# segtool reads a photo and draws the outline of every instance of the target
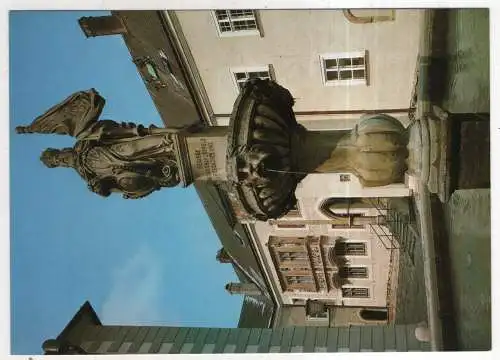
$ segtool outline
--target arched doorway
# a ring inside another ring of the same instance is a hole
[[[359,315],[362,320],[367,321],[387,321],[388,319],[388,314],[387,309],[363,309],[359,311]]]
[[[319,209],[321,213],[332,220],[332,228],[363,228],[369,224],[381,224],[381,221],[384,221],[383,217],[379,216],[366,216],[365,213],[370,209],[374,208],[373,204],[376,198],[368,198],[355,197],[351,198],[329,198],[321,203]]]

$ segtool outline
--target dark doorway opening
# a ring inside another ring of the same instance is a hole
[[[362,309],[364,310],[360,310],[360,316],[363,320],[368,321],[387,321],[388,319],[388,314],[386,309]]]

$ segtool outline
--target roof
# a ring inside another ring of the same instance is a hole
[[[81,324],[86,323],[84,324],[102,325],[102,324],[97,314],[89,302],[90,301],[86,301],[81,307],[58,336],[56,340],[61,340],[66,338],[69,333],[75,328]]]
[[[233,266],[237,267],[240,272],[246,274],[241,281],[251,282],[255,283],[261,290],[267,291],[267,286],[250,244],[250,240],[245,233],[241,224],[239,224],[228,206],[224,193],[215,182],[205,181],[195,182],[195,187],[198,193],[200,199],[224,248],[233,260]]]
[[[245,296],[238,326],[241,327],[269,327],[275,310],[275,305],[269,293],[268,286],[259,264],[252,249],[251,241],[244,229],[242,224],[238,223],[236,218],[231,210],[227,196],[221,185],[214,182],[203,181],[205,182],[195,182],[195,187],[198,193],[200,199],[224,248],[233,260],[233,266],[237,275],[241,282],[247,282],[255,283],[265,294],[261,296]]]
[[[275,309],[274,303],[266,296],[247,295],[244,299],[238,325],[239,328],[266,328],[271,327],[271,322]]]
[[[202,119],[196,107],[180,64],[158,11],[112,11],[111,13],[120,16],[127,29],[127,33],[123,35],[124,42],[128,48],[133,60],[144,57],[149,57],[156,67],[162,82],[166,84],[166,87],[158,89],[152,84],[148,84],[144,78],[146,87],[166,127],[171,128],[180,128],[201,123]],[[168,65],[164,60],[168,58]],[[164,53],[164,58],[160,53]]]
[[[166,127],[171,128],[179,128],[204,123],[200,111],[196,106],[194,93],[187,74],[170,34],[160,11],[112,11],[111,13],[120,16],[127,29],[127,33],[122,36],[133,60],[140,59],[146,57],[152,62],[159,77],[167,86],[159,89],[148,81],[138,67],[138,72],[143,78],[146,87]],[[261,296],[245,297],[242,308],[240,323],[242,327],[268,327],[274,312],[274,304],[268,292],[268,285],[253,251],[251,240],[233,212],[225,187],[221,184],[206,181],[195,183],[195,187],[222,245],[233,260],[233,267],[241,282],[254,283],[265,293]],[[168,65],[165,61],[165,56],[168,60]],[[161,56],[160,51],[165,55]]]

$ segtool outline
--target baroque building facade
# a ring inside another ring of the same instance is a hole
[[[274,80],[289,89],[295,98],[294,111],[298,122],[310,131],[351,130],[360,118],[368,114],[381,113],[390,115],[406,126],[409,122],[418,43],[419,10],[242,10],[167,11],[153,12],[114,11],[109,17],[80,19],[80,24],[86,36],[122,35],[141,76],[166,126],[172,128],[190,126],[224,126],[228,124],[234,101],[247,79],[255,77]],[[233,266],[242,283],[227,284],[226,291],[245,296],[240,327],[252,327],[255,323],[245,320],[244,312],[256,305],[263,320],[259,327],[302,326],[330,326],[387,323],[393,320],[400,242],[388,215],[392,199],[403,200],[412,193],[405,183],[374,187],[363,187],[355,175],[350,173],[311,173],[303,179],[296,190],[297,206],[279,220],[257,221],[246,214],[223,182],[194,183],[223,246],[218,259]]]

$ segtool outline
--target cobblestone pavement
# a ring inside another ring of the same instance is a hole
[[[444,96],[443,107],[450,112],[456,113],[490,112],[490,74],[489,70],[490,66],[489,59],[490,55],[489,46],[489,9],[457,9],[449,11],[447,28],[448,32],[446,51],[448,59],[448,85]]]
[[[399,260],[396,299],[396,305],[395,324],[413,324],[427,321],[427,312],[426,297],[422,251],[421,242],[418,238],[413,248],[412,254],[400,248]],[[392,202],[391,207],[397,210],[398,212],[411,221],[413,216],[410,216],[410,208],[399,199]],[[406,225],[418,228],[418,224],[413,221],[413,225]],[[409,236],[411,233],[407,230],[404,235]],[[404,238],[399,240],[401,243],[405,242]]]
[[[459,190],[454,193],[446,205],[444,210],[449,240],[450,273],[452,281],[453,297],[452,296],[458,348],[462,350],[487,350],[491,348],[491,239],[490,216],[490,189],[477,189],[475,190]]]
[[[447,253],[440,256],[449,256],[449,275],[451,282],[452,295],[451,297],[457,348],[464,350],[488,350],[491,346],[491,244],[490,221],[490,192],[487,188],[480,190],[460,190],[455,192],[443,208],[448,240]],[[465,112],[469,113],[482,112],[489,112],[490,102],[489,58],[490,54],[489,23],[489,9],[461,9],[450,12],[448,19],[448,29],[447,52],[449,59],[448,73],[449,77],[448,88],[443,101],[444,108],[451,112]]]

